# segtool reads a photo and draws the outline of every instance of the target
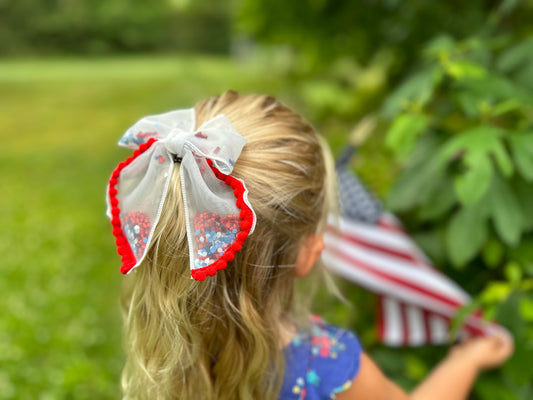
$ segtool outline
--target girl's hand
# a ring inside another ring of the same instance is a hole
[[[352,385],[345,391],[337,394],[337,400],[408,400],[463,400],[467,398],[471,388],[479,372],[484,369],[494,368],[502,364],[510,357],[514,350],[513,340],[507,332],[501,331],[493,336],[470,338],[452,348],[447,356],[432,372],[409,396],[399,387],[383,375],[378,366],[364,353],[362,354],[360,370]]]
[[[478,370],[482,370],[496,368],[505,362],[514,352],[514,345],[511,336],[506,332],[503,331],[489,337],[476,337],[470,338],[452,348],[449,353],[448,358],[458,360],[465,362],[472,362],[474,367]]]

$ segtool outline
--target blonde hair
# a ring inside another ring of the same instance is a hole
[[[188,252],[178,167],[174,169],[169,191],[153,241],[145,260],[135,273],[127,276],[123,291],[122,304],[125,326],[127,360],[122,375],[122,386],[126,399],[218,399],[277,399],[283,378],[284,364],[281,341],[284,323],[291,321],[291,311],[294,305],[294,269],[280,266],[294,263],[303,239],[323,228],[328,208],[328,192],[327,177],[329,173],[327,150],[318,134],[306,121],[272,97],[256,95],[243,96],[229,90],[220,96],[201,101],[195,107],[198,126],[218,114],[224,113],[248,141],[234,168],[233,175],[244,180],[249,192],[249,199],[257,216],[256,228],[234,260],[222,271],[204,281],[190,280]]]

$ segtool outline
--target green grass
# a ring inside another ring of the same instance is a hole
[[[0,121],[2,128],[0,215],[3,226],[0,235],[0,294],[0,307],[3,311],[0,321],[0,399],[117,399],[120,395],[118,382],[123,360],[118,302],[120,288],[119,259],[105,214],[104,192],[108,177],[115,165],[130,153],[115,145],[124,130],[143,115],[191,106],[199,99],[219,93],[229,88],[245,92],[264,92],[279,94],[284,91],[284,82],[271,70],[264,69],[260,64],[244,65],[225,59],[190,56],[161,56],[97,59],[0,60]]]

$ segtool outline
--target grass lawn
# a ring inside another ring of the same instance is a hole
[[[119,259],[105,214],[104,192],[110,171],[130,153],[115,144],[125,129],[143,115],[192,106],[198,99],[220,93],[229,87],[244,92],[266,92],[283,96],[284,80],[259,64],[245,65],[225,59],[190,56],[158,56],[129,58],[83,59],[0,60],[0,120],[2,132],[0,215],[3,227],[0,234],[1,273],[0,290],[0,308],[4,310],[0,319],[0,399],[117,399],[120,395],[118,382],[123,360],[121,346],[118,301],[121,280]]]

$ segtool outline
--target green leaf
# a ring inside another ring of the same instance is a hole
[[[530,182],[533,181],[533,132],[527,132],[523,133],[514,133],[510,135],[509,140],[512,152],[517,168],[525,179]]]
[[[533,322],[533,297],[529,296],[530,297],[525,297],[521,299],[520,308],[520,313],[522,317],[525,321]]]
[[[498,141],[498,145],[495,145],[492,149],[492,153],[501,173],[506,177],[510,177],[513,173],[514,169],[512,161],[501,141]]]
[[[457,177],[455,183],[455,187],[458,198],[465,206],[474,204],[484,196],[490,185],[493,172],[491,156],[494,156],[496,163],[506,176],[512,171],[512,165],[501,140],[502,130],[494,126],[486,125],[481,125],[470,129],[461,133],[452,139],[443,147],[438,156],[440,162],[447,163],[460,156],[466,171]]]
[[[523,295],[521,296],[517,293],[513,293],[499,308],[497,316],[497,320],[505,325],[513,334],[515,338],[515,352],[503,367],[504,370],[516,384],[521,385],[531,382],[533,379],[533,369],[529,367],[533,356],[533,342],[526,329],[526,322],[522,317],[521,303],[523,302]]]
[[[509,258],[515,260],[522,265],[525,273],[529,276],[533,276],[533,237],[529,236],[524,238],[517,247],[509,250]]]
[[[446,242],[451,261],[456,267],[462,267],[475,256],[483,245],[487,237],[486,217],[483,211],[480,207],[471,206],[463,208],[452,217],[447,227],[446,238]]]
[[[403,158],[409,155],[411,152],[417,139],[429,125],[429,120],[426,116],[410,113],[406,113],[400,115],[395,119],[386,136],[386,145],[393,150],[397,157]]]
[[[444,63],[444,67],[447,73],[453,78],[459,80],[473,79],[477,79],[484,78],[488,74],[486,69],[482,66],[478,64],[472,62],[466,61],[448,61],[450,62]]]
[[[481,109],[480,105],[483,100],[476,94],[466,90],[462,90],[455,94],[455,98],[459,106],[466,116],[470,118],[474,118],[479,116]]]
[[[454,159],[463,152],[485,153],[490,152],[495,146],[501,146],[499,139],[501,135],[502,131],[500,128],[489,125],[480,125],[459,133],[445,144],[438,155],[440,162],[448,163],[452,158]]]
[[[404,111],[410,103],[414,103],[421,107],[425,105],[432,97],[435,87],[442,81],[442,71],[434,67],[428,67],[413,75],[396,89],[385,101],[382,110],[384,118],[391,118],[400,112]]]
[[[524,182],[520,180],[513,186],[516,188],[516,194],[522,210],[524,216],[523,221],[523,226],[524,230],[529,230],[533,229],[533,185]]]
[[[490,237],[485,244],[482,251],[482,256],[484,261],[488,267],[493,268],[497,267],[502,261],[503,257],[505,253],[505,249],[501,242],[492,237]]]
[[[460,175],[455,178],[455,190],[461,203],[466,206],[474,204],[485,194],[490,185],[493,171],[492,164],[485,154],[478,152],[468,152],[464,158],[464,162],[467,168],[466,172]]]
[[[467,101],[468,108],[464,109],[465,113],[471,108],[472,115],[479,115],[483,104],[490,105],[496,105],[502,102],[508,101],[512,98],[519,102],[519,95],[520,91],[514,81],[502,76],[494,74],[488,74],[480,79],[466,79],[455,83],[456,90],[461,95],[457,97],[465,96],[468,100]],[[493,115],[496,112],[492,110]]]
[[[466,319],[476,311],[480,309],[480,303],[478,299],[474,299],[474,300],[467,304],[461,307],[455,314],[451,320],[450,327],[451,337],[455,338],[459,332],[459,330],[462,326]]]
[[[425,200],[439,189],[444,172],[444,168],[433,158],[412,165],[402,173],[397,181],[396,181],[387,197],[386,205],[392,211],[401,211],[411,209],[417,205],[425,202]]]
[[[509,72],[514,70],[525,64],[529,63],[533,61],[533,38],[529,38],[521,41],[507,49],[501,54],[497,61],[496,65],[498,69],[504,72]]]
[[[507,244],[511,246],[516,246],[519,241],[524,224],[524,216],[521,209],[520,204],[516,196],[506,181],[501,178],[498,174],[494,174],[490,189],[487,194],[487,198],[490,204],[490,212],[496,231],[502,240]]]
[[[453,182],[454,180],[451,174],[446,174],[441,179],[439,190],[435,190],[421,205],[419,216],[421,220],[434,220],[439,218],[451,209],[456,202],[457,198],[454,191]]]
[[[430,41],[424,50],[424,54],[429,58],[434,58],[447,57],[455,50],[456,44],[454,40],[451,36],[447,35],[440,35]]]
[[[524,335],[526,325],[524,321],[520,316],[519,311],[520,297],[521,297],[520,293],[515,291],[510,293],[503,302],[499,304],[497,312],[495,316],[497,321],[508,328],[513,334],[517,338]]]
[[[497,116],[519,109],[523,106],[522,102],[519,99],[515,98],[511,98],[500,102],[493,107],[492,111],[492,115]]]
[[[504,272],[505,276],[509,283],[510,283],[515,286],[517,286],[520,282],[522,278],[522,271],[520,265],[514,261],[510,261],[505,265]]]
[[[495,282],[490,282],[480,294],[479,297],[480,301],[484,304],[500,303],[506,300],[510,294],[513,288],[508,282],[494,281]]]
[[[419,245],[422,250],[431,260],[435,265],[439,265],[446,264],[447,260],[447,256],[446,251],[443,230],[435,230],[431,231],[426,231],[418,232],[414,233],[410,232],[412,239]]]

